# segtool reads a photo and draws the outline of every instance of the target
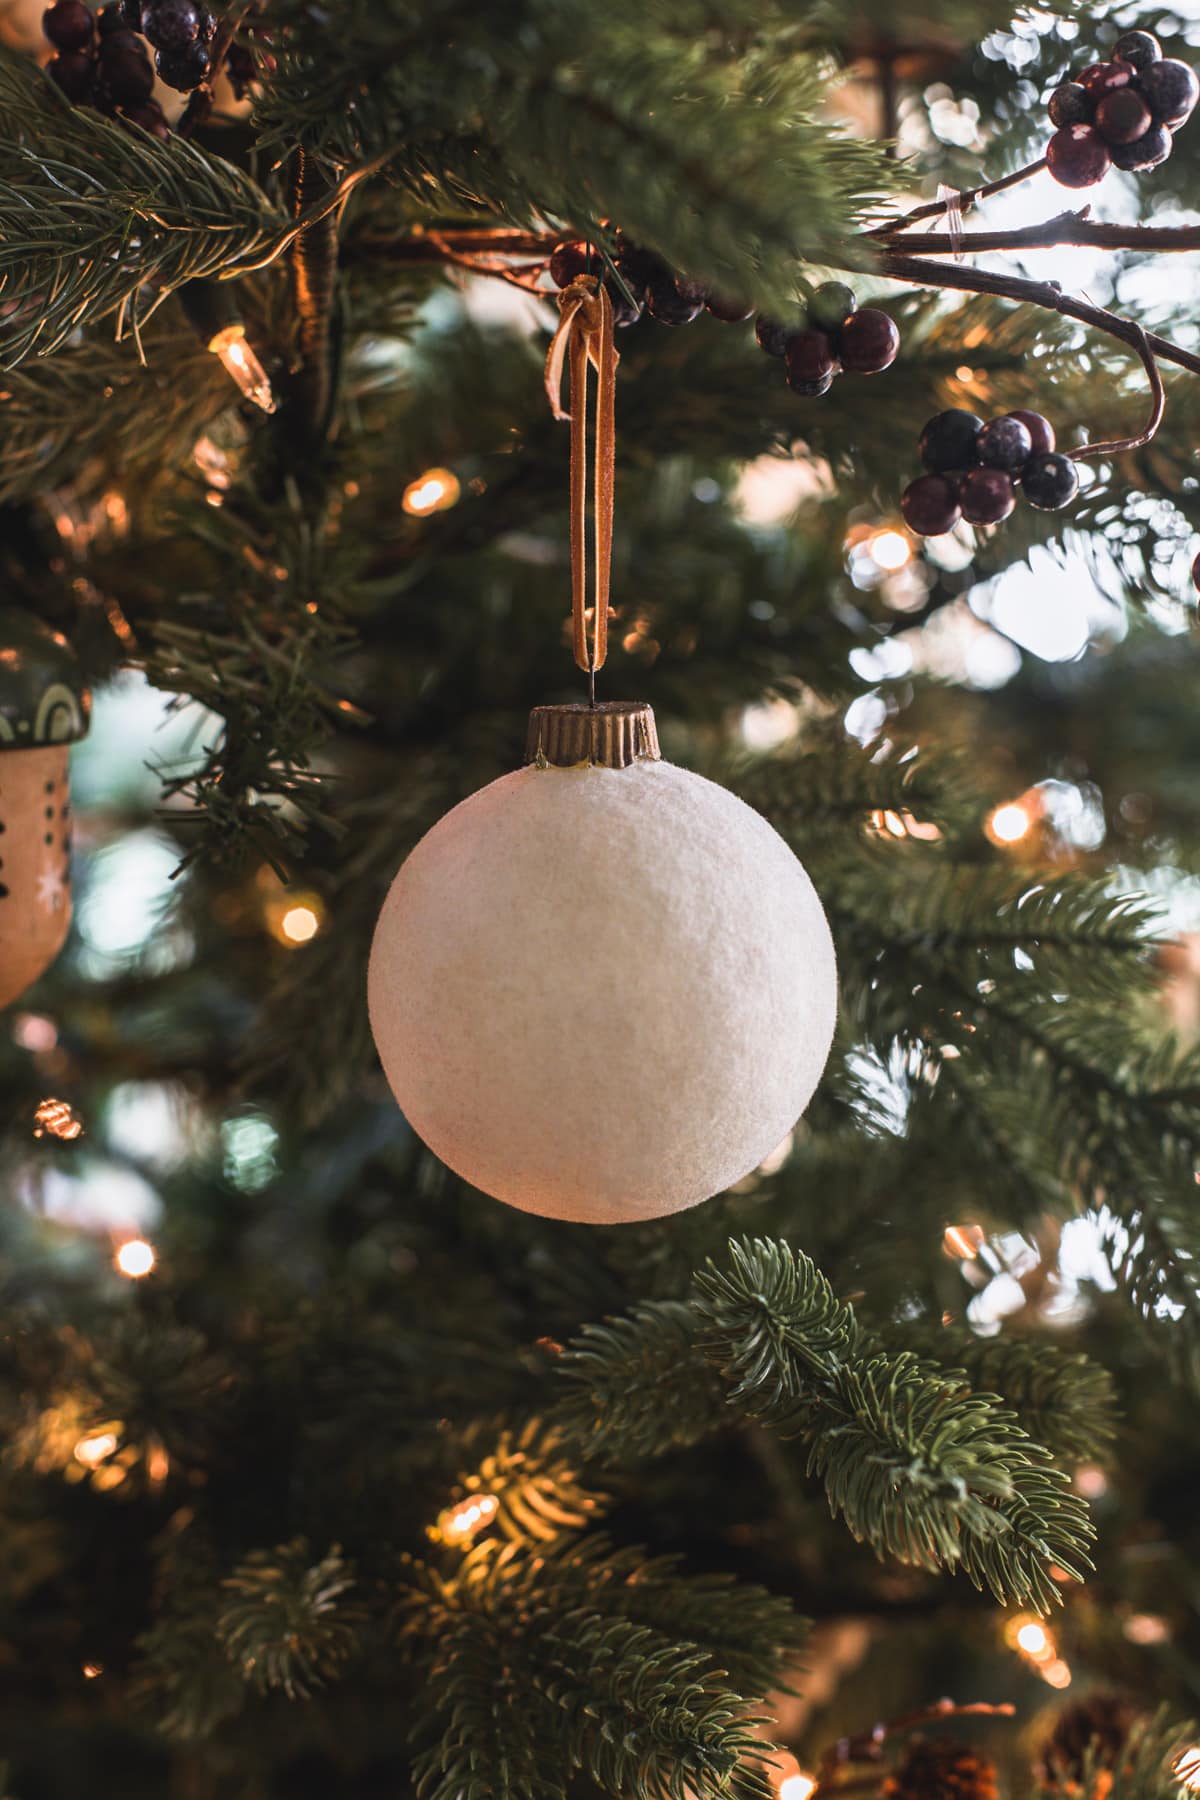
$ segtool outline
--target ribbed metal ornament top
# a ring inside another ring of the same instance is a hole
[[[652,708],[645,702],[606,702],[593,706],[583,703],[536,707],[530,714],[524,762],[570,767],[588,764],[617,769],[628,767],[637,760],[661,760],[656,724]]]

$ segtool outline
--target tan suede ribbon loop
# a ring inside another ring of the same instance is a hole
[[[606,661],[613,529],[615,445],[615,374],[619,358],[615,346],[612,302],[597,276],[581,275],[559,294],[560,322],[549,347],[545,371],[546,390],[555,418],[571,423],[570,526],[574,658],[580,668],[594,674]],[[589,643],[587,558],[588,364],[597,372],[596,420],[594,434],[594,536],[593,627]],[[564,367],[569,375],[569,411],[563,411],[561,400]]]

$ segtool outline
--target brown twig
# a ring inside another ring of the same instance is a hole
[[[897,218],[889,220],[866,231],[867,237],[887,239],[924,219],[939,216],[947,211],[952,199],[956,201],[959,209],[964,215],[983,199],[1012,187],[1036,174],[1047,165],[1043,157],[1003,177],[974,189],[964,191],[952,197],[924,204]]]
[[[1075,319],[1125,343],[1142,354],[1144,346],[1157,358],[1200,374],[1200,356],[1115,314],[1065,294],[1055,283],[1038,281],[898,254],[889,250],[880,258],[880,272],[896,280],[923,286],[942,287],[993,295],[1040,306]]]
[[[881,1762],[885,1742],[900,1733],[907,1732],[932,1721],[965,1716],[1012,1717],[1016,1709],[1011,1703],[958,1703],[948,1698],[943,1698],[927,1706],[886,1722],[881,1722],[857,1736],[838,1739],[826,1749],[819,1763],[816,1792],[841,1794],[861,1785],[856,1780],[833,1781],[837,1771],[858,1764]]]
[[[915,233],[903,238],[902,250],[908,255],[939,255],[955,249],[966,255],[1079,245],[1105,249],[1176,253],[1200,250],[1200,226],[1176,227],[1141,227],[1091,221],[1088,207],[1078,212],[1065,212],[1040,223],[1005,231],[981,231],[960,234],[952,246],[948,233]]]

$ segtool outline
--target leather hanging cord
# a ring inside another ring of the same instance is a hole
[[[574,657],[579,667],[593,676],[606,660],[614,509],[616,348],[612,302],[598,277],[581,274],[559,294],[560,322],[547,353],[545,386],[554,417],[571,423],[570,525]],[[596,422],[594,432],[594,536],[593,623],[590,642],[587,623],[588,591],[587,559],[588,364],[597,372]],[[569,411],[562,410],[561,397],[564,367],[569,375]]]

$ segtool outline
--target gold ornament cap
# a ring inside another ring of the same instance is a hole
[[[594,765],[615,769],[625,768],[640,760],[662,760],[652,706],[644,702],[607,702],[594,705],[579,703],[535,707],[530,714],[525,753],[525,764],[543,763],[559,767]]]

